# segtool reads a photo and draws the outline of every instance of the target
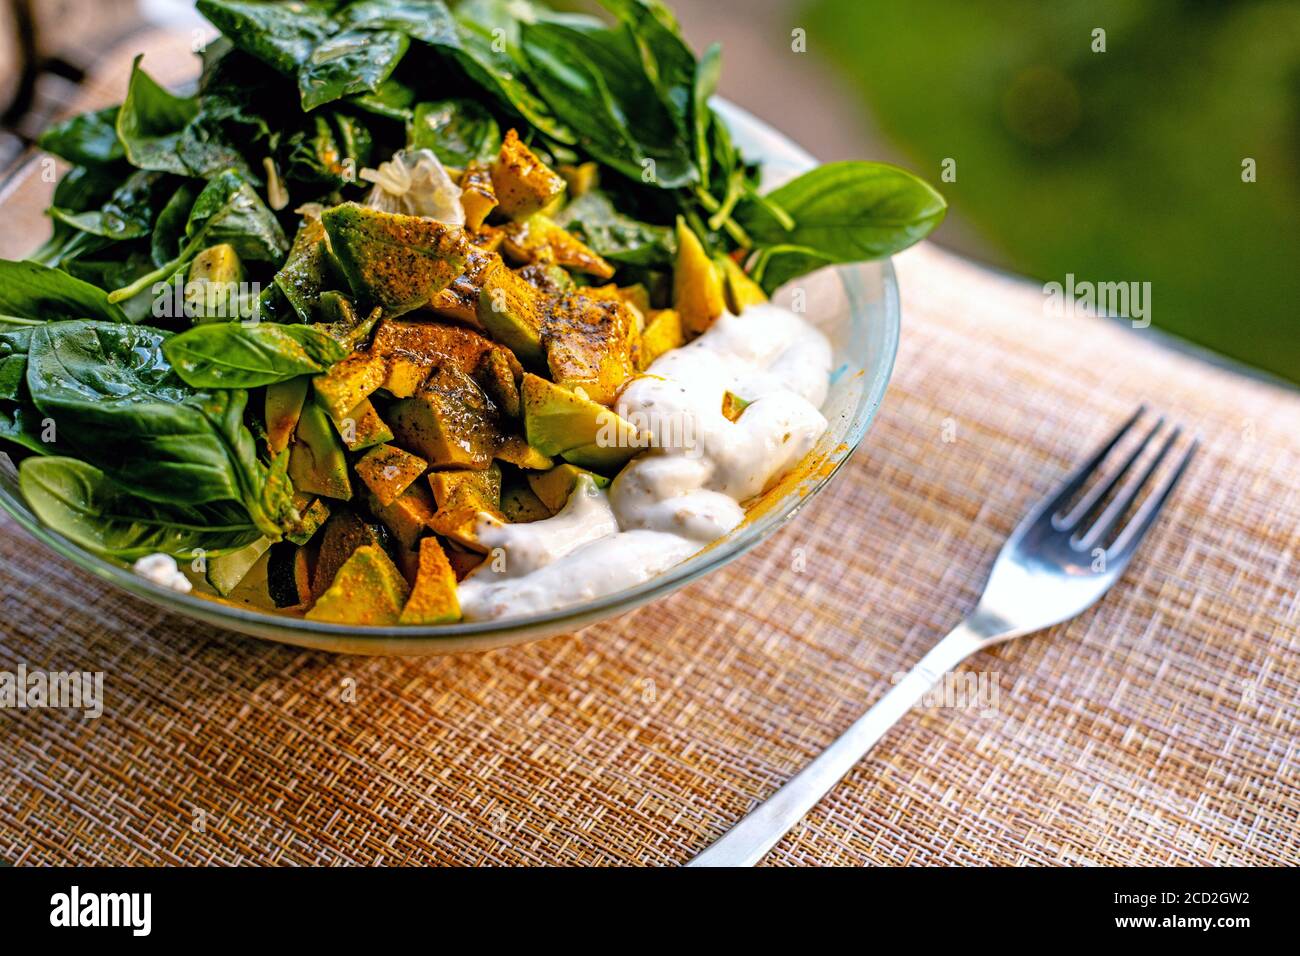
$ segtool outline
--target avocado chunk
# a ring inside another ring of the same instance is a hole
[[[529,523],[552,517],[553,513],[532,490],[526,483],[516,483],[505,489],[502,494],[501,511],[507,522],[514,524]]]
[[[408,599],[400,614],[399,623],[406,625],[429,625],[451,623],[461,619],[461,611],[458,599],[456,576],[441,545],[435,537],[430,536],[421,540],[419,546],[419,559],[415,582]]]
[[[302,607],[311,601],[309,558],[307,550],[287,541],[281,541],[272,546],[267,565],[267,582],[269,595],[276,608]]]
[[[501,522],[505,520],[499,509],[488,504],[481,496],[478,489],[465,483],[455,488],[445,505],[439,508],[429,523],[433,531],[469,550],[486,553],[489,549],[478,540],[477,532],[478,515],[485,512]]]
[[[721,411],[724,416],[733,423],[737,421],[745,409],[751,403],[730,391],[726,391],[723,396]]]
[[[286,261],[273,280],[303,322],[312,322],[319,307],[321,296],[327,284],[329,254],[324,224],[318,219],[308,218],[299,229]]]
[[[498,204],[492,178],[491,167],[484,163],[473,161],[466,166],[459,185],[462,191],[461,201],[465,216],[465,227],[472,232],[476,232],[481,228],[487,217]]]
[[[521,390],[526,435],[529,444],[545,455],[559,455],[572,464],[598,471],[614,471],[648,445],[648,437],[614,412],[568,389],[526,372]]]
[[[359,548],[366,545],[374,545],[387,549],[391,542],[391,536],[385,527],[380,524],[363,520],[358,514],[349,510],[340,510],[333,514],[325,524],[312,578],[312,594],[318,596],[328,588],[338,571],[352,554]]]
[[[349,500],[352,494],[345,451],[325,411],[315,402],[308,402],[303,407],[296,431],[296,440],[291,447],[288,472],[296,491],[343,500]]]
[[[412,484],[390,503],[384,504],[372,493],[368,500],[371,510],[390,531],[400,547],[407,550],[414,549],[422,536],[433,524],[436,507],[430,492],[420,484]]]
[[[323,526],[330,516],[330,509],[324,499],[316,498],[305,510],[300,506],[300,517],[297,527],[285,536],[288,541],[298,545],[306,545]]]
[[[730,256],[717,255],[714,261],[724,281],[724,292],[728,310],[734,315],[740,315],[743,310],[751,305],[766,303],[769,299],[762,289]]]
[[[566,164],[557,167],[557,171],[565,180],[568,187],[568,193],[571,198],[576,199],[599,187],[599,165],[594,162],[587,162],[577,165]]]
[[[541,335],[547,296],[513,271],[502,267],[486,276],[477,304],[476,315],[479,323],[493,339],[510,349],[522,363],[538,367],[544,363]]]
[[[471,244],[467,256],[467,263],[463,272],[454,279],[448,287],[435,295],[430,302],[430,308],[441,316],[478,326],[477,310],[479,297],[488,278],[497,270],[507,268],[501,257],[494,249],[487,249]]]
[[[315,376],[313,382],[317,400],[334,420],[342,420],[365,399],[384,384],[387,376],[387,365],[382,356],[372,352],[355,352],[323,373]]]
[[[382,505],[389,505],[427,470],[428,465],[423,459],[390,445],[382,444],[371,449],[357,461],[354,467],[358,476]]]
[[[616,271],[613,266],[579,239],[541,212],[502,227],[504,252],[514,261],[521,264],[550,263],[605,279],[611,279]]]
[[[509,351],[474,330],[450,323],[385,320],[376,331],[370,353],[385,360],[387,374],[381,386],[397,398],[413,396],[435,367],[449,365],[463,373],[490,381],[499,378],[505,379],[513,389],[515,377],[522,374],[522,368]]]
[[[302,376],[267,386],[265,396],[265,420],[269,447],[274,454],[278,454],[286,449],[299,421],[311,382],[309,376]]]
[[[494,510],[499,508],[502,491],[502,470],[494,463],[484,471],[460,470],[430,472],[429,477],[429,484],[438,508],[445,507],[459,488],[463,486],[469,487],[482,504],[484,510]]]
[[[239,284],[243,282],[245,274],[240,257],[232,245],[223,243],[203,249],[191,263],[184,292],[186,313],[196,324],[209,321],[232,320],[243,316],[239,299]]]
[[[585,475],[591,478],[594,484],[600,488],[606,488],[611,484],[610,479],[571,464],[562,464],[546,472],[527,475],[527,481],[530,488],[546,507],[554,514],[563,509],[580,477]]]
[[[505,134],[498,156],[491,169],[493,187],[501,212],[511,219],[519,219],[543,210],[562,195],[566,188],[565,180],[546,166],[522,141],[515,130],[511,129]]]
[[[498,459],[523,470],[540,471],[546,470],[554,466],[554,460],[531,446],[521,437],[514,435],[509,435],[504,438],[497,450],[496,455]]]
[[[633,358],[637,336],[634,318],[629,308],[618,298],[574,292],[555,297],[548,312],[541,336],[552,378],[557,383],[568,388],[582,388],[591,400],[604,405],[611,405],[623,384],[637,372]]]
[[[360,451],[392,440],[394,436],[369,399],[364,399],[358,406],[350,411],[343,419],[333,421],[348,451]]]
[[[368,342],[375,327],[384,311],[377,307],[365,316],[358,315],[354,304],[347,296],[336,291],[322,292],[319,299],[319,310],[325,322],[315,324],[351,352],[358,350]]]
[[[317,600],[305,616],[310,620],[357,625],[391,625],[397,623],[410,593],[410,588],[389,556],[379,546],[367,545],[357,549],[339,570],[330,586]]]
[[[684,344],[685,337],[679,313],[674,309],[666,309],[650,313],[650,319],[641,336],[638,363],[639,370],[644,371],[657,359],[667,352]]]
[[[680,316],[684,331],[691,336],[703,334],[726,309],[726,301],[721,277],[697,236],[686,224],[684,218],[678,217],[676,231],[678,251],[674,269],[673,304]]]
[[[229,596],[242,581],[271,546],[272,542],[265,537],[231,553],[208,558],[206,562],[205,576],[208,583],[223,597]]]
[[[473,378],[449,365],[444,365],[433,372],[413,397],[395,403],[388,412],[396,443],[424,459],[434,468],[467,468],[481,470],[489,467],[500,440],[496,425],[497,409]]]
[[[462,228],[426,218],[384,212],[349,202],[324,211],[322,220],[333,250],[354,293],[372,305],[382,307],[388,316],[396,316],[425,305],[464,271],[470,245]]]

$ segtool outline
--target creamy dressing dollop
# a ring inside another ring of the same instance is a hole
[[[636,585],[664,571],[729,533],[745,519],[744,502],[757,496],[791,470],[809,453],[828,426],[819,409],[827,396],[832,352],[824,335],[796,314],[773,304],[752,305],[739,316],[724,314],[708,331],[684,347],[666,353],[623,389],[615,406],[620,415],[652,436],[651,448],[631,460],[606,491],[582,477],[564,508],[552,518],[521,524],[504,524],[483,513],[476,532],[493,555],[458,585],[465,620],[486,620],[530,614],[565,607]],[[723,397],[728,391],[749,402],[734,423],[723,414]]]

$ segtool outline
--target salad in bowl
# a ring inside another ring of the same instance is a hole
[[[39,144],[69,164],[49,209],[54,235],[25,262],[0,261],[0,428],[24,502],[43,527],[92,555],[162,586],[244,610],[357,630],[449,627],[543,616],[644,586],[736,531],[759,496],[801,469],[829,427],[823,403],[838,369],[831,341],[811,318],[800,280],[823,267],[886,257],[920,240],[943,219],[944,200],[918,177],[886,164],[847,161],[813,168],[769,189],[713,97],[721,60],[717,45],[696,57],[659,0],[606,0],[604,19],[556,12],[525,0],[198,1],[198,9],[222,34],[206,47],[196,89],[166,91],[137,59],[123,103],[57,124]]]

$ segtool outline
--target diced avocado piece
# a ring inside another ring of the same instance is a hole
[[[490,464],[500,440],[496,426],[497,410],[473,378],[446,364],[434,371],[413,397],[394,403],[388,414],[396,444],[425,459],[432,467],[484,469]]]
[[[228,596],[244,579],[252,568],[273,543],[265,537],[236,551],[207,559],[205,577],[209,584],[223,597]]]
[[[368,545],[357,549],[338,572],[329,588],[317,600],[305,616],[310,620],[356,625],[391,625],[397,623],[411,590],[391,559],[383,549],[374,545]]]
[[[359,316],[352,301],[345,295],[336,291],[327,291],[320,295],[319,310],[324,321],[316,326],[324,325],[324,330],[351,352],[365,346],[383,314],[382,308],[377,307],[365,316]]]
[[[381,444],[371,449],[357,461],[354,467],[358,475],[378,501],[385,506],[390,504],[427,470],[428,466],[424,460],[391,445]]]
[[[732,392],[726,391],[724,394],[722,404],[722,414],[730,421],[734,423],[740,416],[746,407],[751,403]]]
[[[667,352],[684,344],[685,338],[680,315],[675,309],[665,309],[650,313],[650,319],[641,337],[638,360],[639,370],[644,371],[658,358]]]
[[[234,247],[223,243],[206,248],[199,253],[190,265],[185,289],[186,313],[197,323],[235,319],[242,315],[238,298],[239,288],[245,277],[243,265]]]
[[[495,194],[502,212],[511,219],[519,219],[540,211],[562,196],[566,188],[565,180],[550,169],[520,139],[516,131],[512,128],[505,135],[497,158],[492,167],[491,174]]]
[[[488,278],[498,270],[506,269],[504,262],[495,249],[489,249],[476,245],[470,245],[465,269],[448,287],[435,295],[430,302],[430,308],[439,315],[474,325],[479,324],[477,313],[479,297]],[[496,233],[499,246],[501,234],[498,229]]]
[[[749,306],[768,302],[768,297],[763,290],[730,256],[718,255],[713,259],[724,281],[724,292],[728,310],[734,315],[738,315]]]
[[[624,302],[634,309],[642,319],[651,312],[651,299],[649,290],[644,283],[637,283],[632,285],[623,287],[617,287],[617,292]]]
[[[541,212],[502,227],[503,248],[507,256],[518,263],[536,263],[549,262],[603,279],[610,279],[616,271],[613,266],[579,239]]]
[[[503,491],[501,506],[501,511],[507,522],[514,524],[529,523],[552,517],[553,513],[526,484],[515,484]]]
[[[382,386],[387,376],[387,364],[382,355],[372,352],[356,352],[336,364],[327,371],[313,378],[317,402],[321,404],[333,419],[342,420],[367,397]]]
[[[481,502],[484,508],[494,510],[499,508],[502,491],[502,471],[494,462],[488,469],[482,471],[462,470],[438,471],[429,473],[429,484],[438,508],[445,507],[459,488],[468,487]]]
[[[288,541],[281,541],[272,546],[267,569],[268,594],[277,608],[301,607],[310,602],[312,596],[309,557],[307,550]]]
[[[498,509],[490,506],[482,498],[476,488],[463,484],[455,489],[445,505],[437,510],[429,524],[433,531],[470,550],[486,553],[489,549],[478,540],[476,530],[479,513],[486,513],[501,521],[506,520]]]
[[[516,270],[517,275],[544,295],[556,295],[576,288],[576,284],[571,276],[560,266],[552,262],[529,263]]]
[[[371,509],[391,532],[400,548],[413,549],[419,540],[432,525],[437,508],[430,492],[422,484],[413,484],[389,504],[383,504],[373,494],[367,499]]]
[[[541,337],[553,381],[568,388],[582,388],[591,400],[606,405],[612,404],[621,386],[636,373],[633,355],[636,332],[634,319],[630,310],[620,299],[573,292],[554,298],[542,331]]]
[[[327,285],[328,265],[328,252],[325,228],[320,220],[308,217],[299,229],[286,261],[273,280],[303,322],[312,322],[319,306],[321,295]]]
[[[427,218],[388,213],[353,203],[346,203],[325,211],[321,216],[333,250],[354,293],[371,304],[382,307],[388,316],[396,316],[426,304],[464,271],[470,246],[462,228]]]
[[[416,392],[435,367],[450,365],[466,375],[478,375],[488,362],[494,363],[513,388],[515,375],[522,374],[522,368],[509,351],[473,329],[445,322],[415,322],[389,320],[379,324],[370,353],[382,357],[386,361],[387,374],[382,387],[397,398],[408,398]]]
[[[286,534],[286,540],[298,545],[306,545],[323,526],[330,516],[330,508],[323,498],[317,498],[305,510],[300,508],[300,519],[296,528],[291,532]]]
[[[315,402],[307,402],[302,409],[295,435],[296,439],[290,449],[288,472],[296,491],[343,500],[349,500],[352,495],[345,451],[325,411]]]
[[[497,349],[485,354],[476,373],[476,378],[490,397],[504,414],[512,418],[518,418],[522,411],[517,381],[517,377],[522,375],[522,370],[512,353],[504,349]]]
[[[676,232],[678,248],[674,271],[673,304],[680,316],[683,329],[691,337],[705,332],[725,310],[726,304],[721,277],[700,241],[682,217],[678,217]]]
[[[558,166],[557,171],[565,180],[568,187],[568,194],[573,200],[599,187],[599,165],[594,162],[586,162],[578,165],[567,164]]]
[[[503,268],[491,272],[486,278],[477,303],[476,316],[480,324],[493,339],[507,347],[524,363],[539,366],[544,362],[541,335],[546,299],[545,295],[511,270]]]
[[[512,435],[506,436],[497,450],[496,457],[500,460],[519,468],[534,471],[541,471],[546,470],[554,466],[554,460],[531,446],[521,436]]]
[[[460,187],[462,191],[462,205],[465,215],[465,227],[472,232],[477,232],[482,226],[487,217],[498,204],[493,184],[491,167],[484,163],[473,161],[467,166],[460,180]]]
[[[647,445],[647,439],[637,429],[614,412],[561,386],[526,372],[523,380],[522,395],[526,436],[529,444],[544,454],[561,456],[571,463],[599,471],[616,470]]]
[[[610,484],[610,479],[571,464],[562,464],[548,471],[527,476],[528,485],[545,506],[553,513],[558,513],[566,504],[579,478],[584,475],[589,476],[598,488],[607,488]]]
[[[406,625],[428,625],[452,623],[461,619],[461,613],[458,597],[456,576],[441,545],[435,537],[430,536],[421,540],[419,547],[419,561],[415,583],[399,618],[399,623]]]
[[[312,578],[312,593],[317,596],[327,589],[338,571],[352,554],[360,547],[367,545],[375,545],[385,548],[390,547],[391,537],[384,525],[363,520],[358,514],[349,510],[340,510],[333,514],[325,524]]]
[[[267,386],[265,396],[265,416],[268,444],[273,453],[278,454],[286,449],[296,428],[306,400],[311,381],[309,376],[300,376]]]
[[[349,451],[360,451],[392,440],[394,436],[369,399],[365,399],[342,419],[334,422],[336,429]]]

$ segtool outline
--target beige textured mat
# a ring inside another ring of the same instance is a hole
[[[979,706],[925,708],[907,717],[768,860],[777,864],[1230,864],[1300,864],[1300,785],[1296,749],[1300,670],[1300,397],[1217,370],[1095,318],[1045,319],[1040,291],[922,246],[899,259],[905,329],[894,382],[867,441],[831,487],[765,546],[671,598],[581,634],[481,656],[419,660],[335,658],[222,634],[114,593],[47,553],[7,520],[0,530],[0,669],[104,670],[106,711],[97,721],[66,711],[0,711],[0,858],[12,863],[433,864],[678,864],[700,850],[824,746],[971,607],[994,555],[1022,512],[1141,400],[1200,430],[1206,446],[1131,571],[1099,607],[1076,621],[971,660],[997,693]]]

